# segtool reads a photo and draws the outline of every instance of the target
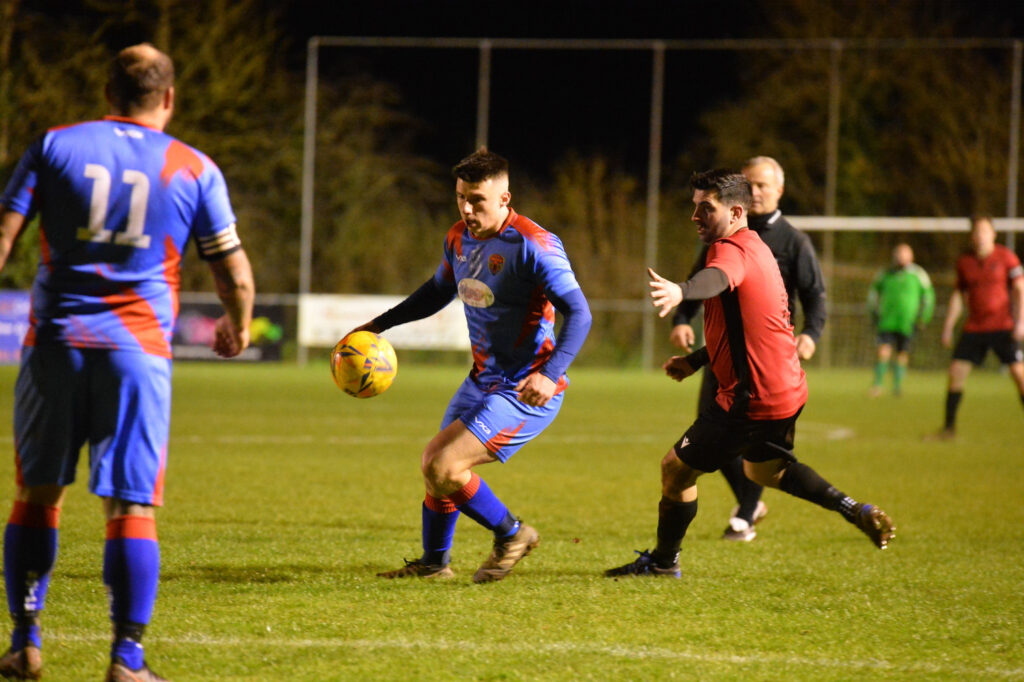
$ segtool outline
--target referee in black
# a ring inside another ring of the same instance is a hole
[[[776,258],[788,296],[791,317],[795,320],[796,298],[800,299],[805,325],[797,338],[798,355],[803,360],[811,359],[826,321],[826,297],[823,277],[812,243],[807,235],[793,227],[782,215],[777,206],[784,190],[784,170],[776,160],[767,156],[757,156],[747,160],[742,169],[743,175],[750,181],[753,191],[753,200],[748,219],[749,227],[759,234]],[[755,524],[765,515],[767,508],[761,500],[762,487],[748,479],[743,472],[742,458],[737,458],[721,470],[738,501],[722,538],[735,541],[751,541],[756,537]],[[673,318],[672,343],[689,353],[695,341],[695,334],[690,322],[701,309],[702,301],[684,301],[678,308]],[[714,400],[718,386],[713,373],[704,368],[697,412],[705,411]],[[699,255],[690,276],[704,267],[707,251],[706,245]]]

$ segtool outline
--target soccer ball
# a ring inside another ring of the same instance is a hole
[[[331,355],[331,370],[333,378],[338,387],[348,394],[358,398],[370,398],[384,392],[391,384],[397,372],[397,357],[392,345],[385,339],[378,335],[368,331],[356,331],[347,335],[336,344]]]

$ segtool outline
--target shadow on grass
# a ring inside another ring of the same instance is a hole
[[[235,566],[223,564],[193,566],[183,570],[169,571],[161,575],[161,582],[169,582],[179,580],[202,581],[217,584],[269,584],[301,582],[306,579],[317,579],[325,574],[335,572],[330,568],[322,566],[296,564],[275,566]]]

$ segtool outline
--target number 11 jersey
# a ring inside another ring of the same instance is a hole
[[[40,216],[40,257],[32,294],[31,328],[24,343],[28,346],[55,343],[76,347],[130,350],[171,358],[170,340],[177,315],[181,260],[189,239],[196,241],[200,257],[214,260],[241,248],[223,174],[207,156],[167,134],[127,118],[109,116],[104,119],[51,129],[26,151],[0,200],[3,207],[31,218]]]

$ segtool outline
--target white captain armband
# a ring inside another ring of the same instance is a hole
[[[236,231],[236,224],[232,223],[228,227],[213,235],[199,238],[197,242],[201,258],[207,260],[214,260],[225,256],[241,248],[241,243]]]

